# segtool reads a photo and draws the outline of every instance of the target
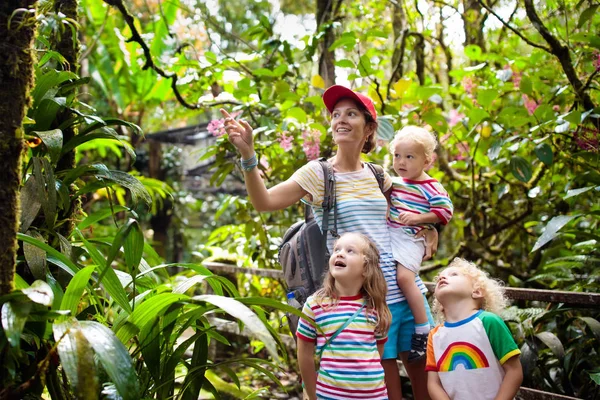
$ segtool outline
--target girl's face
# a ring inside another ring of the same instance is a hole
[[[371,134],[373,129],[367,125],[364,114],[353,100],[349,99],[341,99],[335,106],[331,114],[331,127],[335,143],[339,145],[345,143],[364,144],[367,137]]]
[[[398,176],[406,179],[415,180],[420,178],[424,170],[430,161],[426,159],[425,152],[422,145],[410,139],[401,139],[395,143],[393,165],[394,169]]]
[[[355,283],[359,280],[364,280],[365,264],[365,258],[364,251],[365,245],[361,237],[350,234],[346,234],[335,243],[333,251],[329,261],[329,270],[333,277],[338,281],[342,282]]]

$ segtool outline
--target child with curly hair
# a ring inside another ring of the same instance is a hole
[[[386,303],[387,285],[379,264],[379,253],[377,247],[367,236],[356,233],[345,233],[335,242],[329,262],[329,269],[321,289],[307,299],[302,312],[310,318],[311,322],[301,319],[297,331],[297,353],[299,366],[305,389],[305,398],[310,400],[321,399],[358,399],[383,400],[388,398],[381,358],[391,319],[391,315]],[[315,351],[320,357],[318,373],[315,368]]]
[[[400,320],[400,335],[405,338],[409,348],[401,348],[400,351],[409,350],[408,362],[425,361],[428,334],[433,322],[424,294],[428,291],[422,284],[418,287],[416,280],[425,252],[425,241],[418,233],[424,229],[433,227],[435,223],[447,224],[453,214],[453,205],[446,191],[438,181],[427,174],[424,170],[432,163],[437,141],[435,135],[424,128],[408,125],[399,131],[390,144],[390,151],[393,156],[393,168],[398,176],[392,178],[392,188],[389,199],[390,207],[387,224],[390,235],[393,256],[396,263],[397,282],[407,301],[401,314],[394,316],[394,320]]]
[[[507,326],[498,315],[507,304],[503,289],[499,282],[491,278],[473,263],[460,258],[455,258],[446,269],[439,273],[436,279],[435,296],[433,309],[437,316],[443,323],[430,331],[427,349],[428,392],[433,400],[470,400],[476,398],[480,400],[507,400],[515,397],[523,378],[522,368],[519,358],[520,352]]]

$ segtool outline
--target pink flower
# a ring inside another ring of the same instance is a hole
[[[558,112],[560,112],[560,105],[555,105],[551,108],[553,108],[553,111]]]
[[[288,131],[282,131],[277,139],[277,140],[284,151],[290,151],[292,147],[293,137],[291,134],[290,136]]]
[[[465,160],[469,155],[470,150],[469,143],[465,141],[457,143],[456,147],[459,151],[459,153],[455,158],[455,160]]]
[[[207,126],[207,131],[216,137],[220,137],[226,133],[224,122],[225,122],[224,118],[220,118],[222,119],[217,119],[211,120]],[[240,111],[233,112],[231,113],[231,117],[235,119],[238,116],[242,113],[241,109]]]
[[[318,158],[320,154],[320,131],[316,129],[311,130],[306,130],[302,132],[303,144],[302,143],[303,150],[308,160],[314,160]]]
[[[593,54],[595,58],[593,62],[593,65],[596,71],[600,71],[600,52],[596,51],[595,50],[594,54]]]
[[[539,106],[539,103],[534,100],[535,99],[531,99],[525,94],[523,94],[522,97],[524,103],[523,104],[527,110],[529,114],[529,115],[533,115],[535,111]]]
[[[461,83],[464,89],[469,95],[473,95],[473,91],[477,86],[476,84],[471,77],[466,76],[462,79]]]
[[[452,109],[449,111],[448,120],[448,124],[450,127],[454,127],[456,125],[460,122],[465,118],[465,114],[459,113],[457,109]]]
[[[583,150],[594,152],[596,153],[600,151],[600,139],[599,135],[600,131],[594,128],[589,128],[581,126],[579,132],[576,131],[574,134],[574,138],[578,146]]]
[[[522,77],[522,73],[520,72],[515,69],[513,69],[513,72],[512,79],[514,87],[518,89],[519,88]]]

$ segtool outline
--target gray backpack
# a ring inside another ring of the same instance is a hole
[[[328,263],[330,255],[327,246],[327,235],[330,234],[334,237],[338,237],[337,230],[337,212],[335,190],[335,177],[332,165],[324,158],[317,160],[323,169],[324,183],[323,213],[322,230],[317,223],[310,206],[305,204],[304,215],[304,220],[298,221],[287,230],[283,238],[279,250],[278,258],[283,270],[284,280],[286,281],[288,293],[293,292],[295,298],[302,306],[308,297],[321,287],[324,276],[328,269]],[[367,163],[377,180],[381,191],[383,192],[384,175],[382,167],[375,164]],[[290,328],[295,337],[298,321],[298,316],[287,314]],[[329,225],[329,214],[332,209],[334,213],[333,220],[333,229]]]

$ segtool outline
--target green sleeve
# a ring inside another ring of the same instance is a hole
[[[481,320],[490,342],[495,355],[501,365],[514,356],[520,354],[520,351],[516,344],[508,327],[500,317],[490,312],[484,311],[479,317]]]

